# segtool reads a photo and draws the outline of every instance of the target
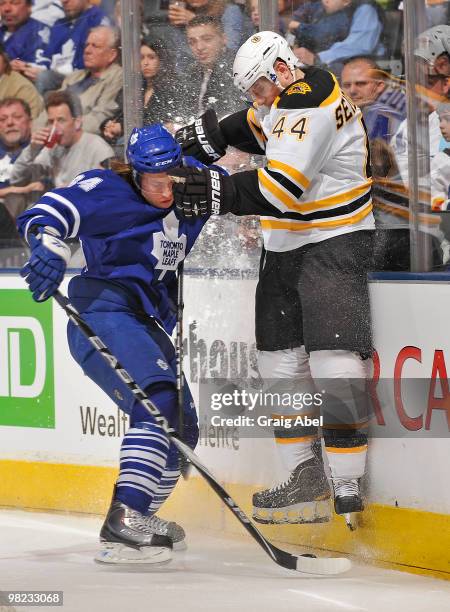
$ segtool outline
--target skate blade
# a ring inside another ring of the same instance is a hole
[[[98,563],[111,564],[123,564],[127,565],[146,564],[161,564],[170,562],[172,557],[170,549],[165,547],[147,546],[137,549],[118,543],[103,543],[100,552],[94,557],[94,561]]]
[[[178,542],[173,542],[173,551],[177,551],[178,552],[187,550],[187,544],[184,538],[183,540],[182,540]]]
[[[305,502],[282,508],[259,508],[253,507],[253,519],[260,524],[302,524],[321,523],[330,521],[331,517],[331,512],[330,499],[320,500],[322,501],[310,502]]]
[[[345,513],[343,516],[347,527],[348,527],[350,531],[355,531],[357,528],[357,522],[356,517],[354,513]]]

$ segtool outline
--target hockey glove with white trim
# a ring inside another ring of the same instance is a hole
[[[215,110],[209,109],[192,123],[178,130],[175,134],[175,138],[182,148],[184,155],[193,157],[205,164],[211,164],[220,158],[225,154],[227,145],[219,125]]]
[[[25,279],[32,294],[33,299],[37,302],[45,301],[55,293],[63,279],[66,268],[71,256],[70,247],[58,238],[40,230],[38,234],[28,234],[28,239],[31,250],[31,255],[29,260],[23,267],[20,273]]]
[[[231,177],[225,176],[216,170],[206,168],[202,170],[194,168],[176,168],[170,171],[174,179],[173,191],[175,206],[187,218],[198,216],[223,215],[230,211],[235,197],[235,192]]]

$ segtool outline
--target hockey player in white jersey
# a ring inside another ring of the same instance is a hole
[[[370,160],[367,137],[360,110],[341,91],[335,78],[330,72],[314,67],[301,67],[286,41],[275,32],[260,32],[247,40],[237,52],[233,68],[235,85],[253,100],[252,108],[232,114],[219,122],[210,110],[176,134],[185,152],[208,164],[221,157],[229,144],[250,153],[266,154],[265,167],[224,177],[210,171],[183,170],[179,174],[185,177],[174,185],[175,202],[186,216],[233,213],[238,215],[255,214],[260,216],[264,245],[256,297],[256,334],[259,368],[263,378],[306,385],[314,383],[319,390],[326,386],[322,410],[325,453],[330,468],[336,513],[346,515],[363,510],[360,482],[365,470],[367,449],[365,380],[372,349],[367,273],[370,269],[374,223],[372,212]],[[331,496],[324,470],[317,427],[275,430],[277,447],[290,475],[286,482],[253,495],[254,519],[266,523],[301,523],[328,520],[322,501]]]

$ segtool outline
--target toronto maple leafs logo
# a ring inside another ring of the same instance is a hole
[[[172,210],[163,220],[163,231],[154,233],[153,238],[153,248],[151,254],[156,258],[157,262],[155,266],[155,270],[160,270],[159,279],[162,279],[167,271],[171,270],[175,271],[178,267],[179,263],[186,257],[186,250],[187,238],[185,234],[178,235],[179,231],[179,221]]]

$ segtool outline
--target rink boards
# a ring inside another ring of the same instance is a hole
[[[450,400],[447,371],[450,366],[450,339],[446,332],[450,306],[450,288],[447,280],[420,276],[401,280],[382,277],[371,282],[376,357],[371,390],[375,407],[367,479],[368,508],[362,526],[352,535],[339,519],[321,526],[281,526],[264,528],[271,537],[293,543],[306,543],[314,547],[349,552],[368,560],[389,562],[413,571],[430,571],[443,577],[449,576],[450,514],[449,438]],[[2,274],[0,282],[0,505],[102,513],[107,505],[116,472],[119,447],[127,423],[114,404],[88,379],[71,359],[65,339],[66,315],[52,302],[34,305],[21,279],[14,274]],[[255,279],[252,273],[239,272],[198,274],[188,272],[185,284],[185,372],[196,400],[200,379],[212,377],[235,378],[253,376],[255,351],[253,320]],[[208,466],[227,484],[247,511],[253,490],[284,476],[270,439],[242,437],[239,427],[213,427],[200,411],[201,442],[197,450]],[[240,527],[195,475],[179,486],[166,513],[181,519],[184,524],[239,531]],[[418,394],[411,391],[410,379],[424,379]]]

